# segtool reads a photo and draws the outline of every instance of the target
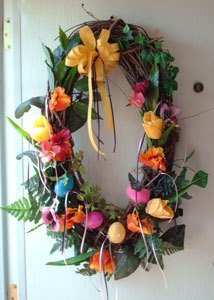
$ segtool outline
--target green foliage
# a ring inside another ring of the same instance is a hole
[[[59,36],[60,44],[63,50],[66,50],[68,45],[69,40],[68,39],[65,33],[59,25]]]
[[[154,233],[150,235],[148,235],[147,239],[151,253],[149,258],[149,262],[156,264],[157,263],[156,258],[157,258],[159,264],[162,269],[164,269],[164,265],[163,258],[164,253],[162,243],[162,239],[160,239],[158,233]]]
[[[29,134],[24,130],[17,124],[11,119],[8,117],[6,117],[7,119],[10,123],[16,130],[21,136],[29,142],[32,143],[32,140]]]
[[[142,260],[144,260],[146,257],[146,248],[144,242],[142,238],[139,238],[135,246],[134,253],[134,255],[138,255],[138,257]]]
[[[27,150],[29,151],[25,151],[18,155],[16,157],[17,160],[21,160],[24,156],[28,157],[32,162],[35,166],[37,163],[37,159],[35,155],[35,151],[31,150]]]
[[[88,77],[84,77],[82,78],[75,82],[77,83],[74,84],[74,88],[80,92],[87,92],[88,90]]]
[[[125,246],[121,249],[121,250],[115,253],[116,269],[114,275],[115,280],[118,280],[126,277],[135,272],[139,265],[140,265],[140,261],[139,257],[133,254],[133,250],[131,247]]]
[[[108,216],[111,221],[111,219],[113,220],[122,216],[123,214],[123,209],[120,208],[111,203],[107,203],[105,199],[101,197],[100,190],[99,186],[95,186],[89,182],[86,182],[80,187],[81,195],[77,197],[80,201],[84,199],[87,203],[90,211],[96,210],[98,209]]]
[[[143,186],[142,183],[136,181],[136,178],[130,173],[128,173],[128,177],[130,184],[133,190],[134,189],[138,191],[139,191],[141,190]]]
[[[96,274],[96,271],[95,270],[91,270],[89,267],[89,263],[84,263],[81,269],[77,269],[76,273],[84,276],[91,276]]]
[[[208,174],[205,172],[201,170],[199,170],[193,177],[191,182],[185,186],[179,189],[178,190],[178,196],[181,197],[186,194],[189,188],[194,185],[198,186],[202,188],[205,188],[207,186],[208,180]],[[171,203],[172,202],[176,200],[176,194],[173,195],[168,197]]]
[[[75,153],[74,158],[71,159],[71,164],[72,164],[71,168],[73,172],[81,172],[79,173],[83,174],[85,173],[85,169],[83,165],[82,166],[83,156],[83,152],[81,151]]]
[[[64,244],[65,249],[68,249],[73,247],[73,246],[79,249],[81,244],[81,240],[77,233],[73,230],[68,230],[70,231],[66,232],[65,241],[65,246]],[[50,251],[50,254],[52,254],[57,251],[62,251],[63,237],[63,233],[59,232],[55,232],[51,231],[49,227],[47,227],[47,235],[54,239],[55,241]],[[87,250],[86,248],[85,246],[85,250]],[[75,255],[77,254],[76,252]]]
[[[173,125],[170,126],[163,132],[161,137],[158,141],[158,146],[163,146],[165,145],[170,134],[173,130],[175,127],[174,123]]]
[[[155,107],[157,103],[159,95],[159,69],[156,63],[155,63],[151,69],[149,76],[149,85],[146,91],[146,96],[145,94],[146,99],[146,103],[149,107],[149,110],[153,110]]]
[[[96,251],[89,251],[91,252],[84,253],[67,259],[53,262],[49,262],[45,265],[57,266],[74,265],[78,265],[91,257]]]
[[[76,114],[76,113],[72,104],[70,107],[66,109],[66,118],[67,122],[66,125],[71,132],[72,133],[76,131],[82,127],[86,122],[86,119],[84,119]]]
[[[80,117],[85,120],[87,120],[88,109],[88,105],[84,103],[79,101],[80,102],[77,102],[73,104],[73,108],[76,114]],[[98,119],[98,115],[96,111],[92,108],[92,120],[94,120]]]
[[[45,97],[39,96],[37,97],[33,97],[30,99],[26,101],[25,101],[18,106],[15,111],[15,117],[17,118],[21,118],[25,112],[28,112],[31,108],[32,105],[41,109],[43,109],[45,105]]]
[[[184,248],[185,229],[185,225],[183,224],[181,225],[177,225],[168,229],[161,237],[163,244],[164,252],[170,252],[175,251],[177,248],[177,251],[183,250]],[[168,251],[167,249],[168,246]],[[174,250],[173,249],[174,246]]]
[[[1,207],[2,210],[14,216],[18,221],[23,220],[24,222],[28,221],[32,222],[33,221],[37,224],[41,217],[40,207],[36,201],[34,201],[33,196],[32,198],[30,194],[28,199],[24,197],[23,198],[16,201],[10,205]]]

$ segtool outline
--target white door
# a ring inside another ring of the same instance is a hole
[[[85,0],[85,7],[89,10],[98,18],[107,19],[111,16],[120,17],[130,23],[143,25],[148,32],[164,36],[165,45],[176,58],[176,64],[181,68],[178,79],[179,85],[179,90],[175,95],[175,101],[182,110],[182,117],[190,116],[214,107],[213,100],[214,41],[213,36],[214,2],[207,0],[174,1],[170,0],[157,1],[153,0],[148,1],[136,0],[132,1],[124,0],[117,1],[109,0]],[[141,269],[128,278],[117,282],[111,281],[109,285],[111,299],[115,299],[116,289],[118,293],[118,299],[181,300],[189,300],[214,299],[213,275],[214,271],[213,264],[214,236],[212,230],[214,224],[213,217],[214,206],[212,186],[214,177],[210,176],[209,187],[205,190],[192,189],[193,200],[185,203],[185,214],[182,221],[187,225],[185,251],[166,258],[166,275],[169,289],[165,290],[162,278],[157,268],[153,267],[148,274]],[[70,1],[64,0],[59,1],[51,0],[22,0],[12,2],[18,4],[18,12],[20,12],[20,29],[17,33],[20,40],[21,82],[22,100],[26,100],[33,96],[42,95],[46,92],[47,73],[41,46],[41,41],[52,48],[58,44],[54,40],[57,36],[59,24],[64,30],[91,18],[81,9],[81,1],[75,0]],[[135,158],[132,154],[137,152],[138,142],[142,134],[142,128],[134,128],[138,117],[136,113],[125,108],[127,101],[117,85],[128,95],[131,91],[125,79],[121,79],[121,75],[117,69],[111,76],[116,85],[111,84],[111,91],[114,98],[118,140],[117,154],[111,154],[109,146],[107,162],[101,159],[98,163],[96,155],[90,147],[85,129],[81,129],[81,134],[76,135],[76,143],[79,148],[84,150],[85,156],[84,161],[90,180],[100,186],[105,197],[111,201],[123,207],[127,204],[125,189],[128,183],[127,174],[130,169],[135,166]],[[76,300],[99,299],[100,295],[94,287],[99,287],[99,276],[92,279],[93,284],[90,279],[76,274],[73,267],[52,267],[44,265],[47,261],[61,259],[60,255],[49,256],[49,251],[52,245],[52,240],[46,237],[45,229],[41,227],[36,231],[25,235],[26,247],[26,268],[27,300],[63,300],[72,299]],[[214,143],[214,128],[213,124],[214,110],[197,117],[183,120],[182,124],[181,145],[178,151],[178,157],[182,157],[186,148],[190,152],[194,147],[197,151],[192,161],[192,167],[196,169],[203,169],[210,173],[214,173],[214,161],[213,157]],[[201,81],[205,88],[202,93],[196,94],[193,90],[193,84],[197,81]],[[13,65],[15,73],[17,66]],[[106,135],[107,141],[111,139]],[[27,229],[32,228],[27,225]]]

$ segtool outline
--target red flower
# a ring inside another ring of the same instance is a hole
[[[143,82],[137,83],[132,86],[133,89],[135,93],[133,94],[135,95],[130,95],[129,104],[133,106],[136,106],[142,108],[144,104],[145,100],[145,98],[144,96],[148,86],[149,82],[148,80],[144,80]]]
[[[43,162],[50,162],[51,160],[60,161],[64,161],[68,158],[69,158],[72,152],[71,150],[70,137],[70,132],[68,129],[64,129],[59,132],[55,134],[51,135],[50,142],[45,142],[41,143],[42,152],[41,156]]]

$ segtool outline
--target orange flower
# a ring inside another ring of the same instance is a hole
[[[141,231],[139,224],[138,217],[138,213],[127,214],[127,227],[130,231],[135,232],[136,232],[140,233]],[[153,226],[148,218],[144,218],[146,219],[142,219],[141,222],[143,233],[148,235],[152,233],[153,231]]]
[[[62,87],[59,86],[55,88],[53,94],[51,95],[51,99],[49,103],[49,107],[50,111],[64,111],[69,105],[70,107],[71,100],[70,96],[69,96],[63,92],[65,92],[65,89]]]
[[[153,146],[147,150],[146,153],[142,152],[140,153],[139,162],[140,162],[156,170],[161,169],[159,170],[165,171],[166,169],[165,162],[165,158],[164,154],[163,149],[162,147],[153,147]]]
[[[100,262],[100,252],[97,252],[92,256],[89,267],[91,267],[89,268],[98,272],[102,271],[100,270],[102,269],[109,274],[111,274],[114,272],[115,268],[115,263],[108,250],[103,250],[102,255],[102,261],[103,265],[101,269]]]
[[[65,222],[65,214],[61,215],[61,217],[59,217],[59,221],[61,225],[60,227],[60,231],[63,232],[64,230],[64,224],[67,230],[73,227],[75,223],[80,223],[84,221],[85,219],[85,213],[82,211],[83,207],[84,206],[79,205],[78,208],[67,208],[66,213],[66,225]]]
[[[163,120],[154,114],[154,112],[150,111],[145,113],[144,112],[143,121],[143,126],[147,136],[152,139],[158,139],[161,137],[162,133],[163,124]]]
[[[166,204],[168,204],[168,200],[162,200],[159,198],[155,198],[151,200],[147,203],[146,211],[147,215],[148,214],[156,218],[165,219],[170,219],[174,217],[174,213],[172,209]]]

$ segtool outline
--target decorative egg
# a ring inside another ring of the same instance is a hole
[[[111,242],[116,244],[120,243],[124,240],[126,235],[126,231],[124,225],[122,223],[118,222],[115,222],[111,224],[108,230],[108,237]]]
[[[95,229],[99,227],[100,227],[103,222],[104,218],[101,212],[95,211],[91,212],[88,213],[87,224],[87,228],[91,229]],[[86,225],[86,220],[85,223]]]
[[[67,180],[65,185],[65,178],[62,178],[57,181],[55,185],[54,190],[55,194],[58,195],[58,196],[64,198],[67,193],[68,192],[73,189],[74,183],[73,177],[69,174],[66,174]]]
[[[133,200],[133,202],[138,204],[141,203],[145,204],[149,201],[150,197],[150,191],[148,189],[144,188],[140,191],[135,192],[137,191],[131,188],[131,186],[128,186],[126,190],[127,195],[132,202]]]

